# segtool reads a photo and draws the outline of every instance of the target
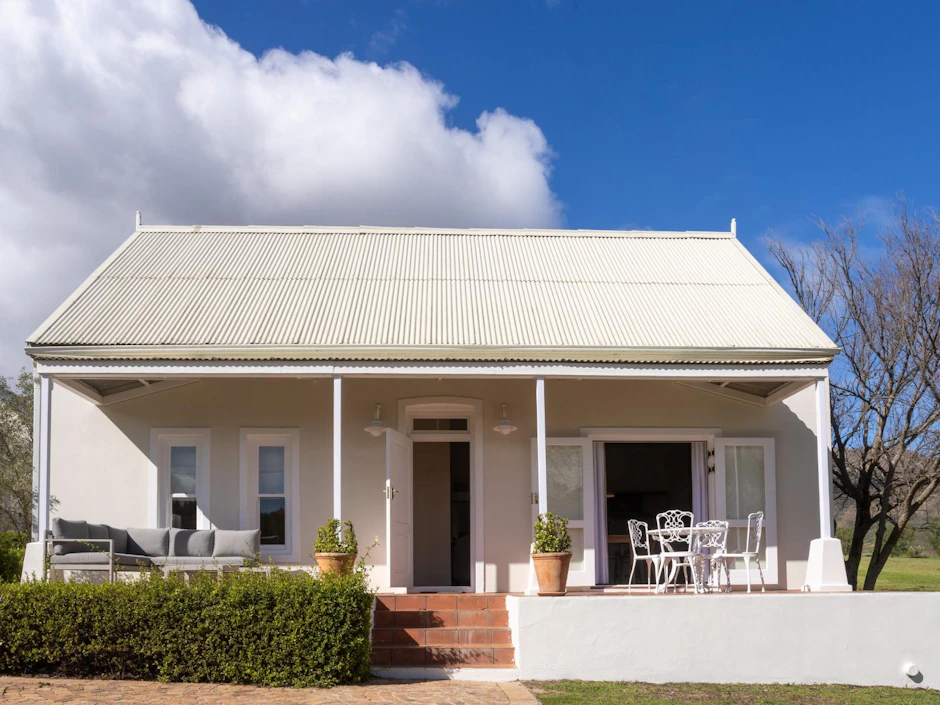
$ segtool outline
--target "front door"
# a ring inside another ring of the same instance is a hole
[[[548,493],[548,511],[568,519],[568,530],[572,540],[572,555],[568,580],[568,586],[594,586],[596,581],[595,568],[595,528],[594,459],[593,440],[585,438],[548,438],[546,442]],[[537,439],[532,439],[532,453],[533,523],[538,514]]]
[[[386,488],[386,507],[387,565],[389,573],[389,587],[411,588],[413,583],[413,489],[412,466],[413,444],[412,439],[389,428],[386,432],[386,463],[387,467]]]

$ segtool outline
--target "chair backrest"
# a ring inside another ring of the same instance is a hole
[[[681,530],[693,527],[694,523],[693,513],[689,511],[674,509],[657,514],[656,519],[658,530],[665,532],[658,537],[664,549],[670,551],[675,550],[671,544],[685,544],[685,550],[691,550],[692,540],[691,532]]]
[[[748,519],[747,532],[745,548],[745,552],[758,553],[762,531],[762,527],[764,515],[763,511],[758,511],[749,514]]]
[[[718,554],[726,551],[729,523],[728,521],[718,520],[709,520],[695,524],[697,528],[717,529],[717,531],[704,532],[696,535],[696,550],[700,551],[703,549],[717,549]]]
[[[641,521],[633,519],[628,520],[628,526],[631,543],[635,556],[646,556],[650,555],[650,549],[648,533],[648,523]]]

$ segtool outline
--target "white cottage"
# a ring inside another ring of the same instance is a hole
[[[530,590],[529,554],[534,515],[547,509],[567,516],[574,541],[569,598],[508,598],[516,665],[531,675],[650,678],[639,653],[628,668],[607,665],[594,640],[585,643],[578,667],[550,662],[557,654],[539,654],[536,643],[552,638],[531,626],[567,623],[528,616],[626,583],[631,562],[626,521],[675,507],[731,522],[730,545],[741,540],[749,511],[764,511],[763,575],[771,592],[847,590],[839,542],[832,539],[828,367],[838,349],[730,232],[657,232],[314,227],[142,226],[28,338],[37,379],[37,537],[45,536],[54,515],[125,527],[260,528],[263,555],[280,564],[308,566],[316,527],[332,516],[353,520],[362,544],[378,542],[370,555],[374,585],[381,593],[525,593]],[[615,610],[620,599],[678,604],[671,597],[635,596],[574,603],[590,610]],[[766,680],[750,672],[717,679]],[[731,581],[742,586],[746,573],[735,568]],[[774,600],[769,594],[720,600]],[[409,665],[433,665],[429,654]]]

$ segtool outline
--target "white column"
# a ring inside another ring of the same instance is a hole
[[[538,491],[538,506],[540,514],[548,512],[547,467],[546,431],[545,394],[545,379],[540,377],[536,379],[536,404],[537,426],[537,469]]]
[[[848,583],[840,541],[832,536],[830,447],[831,439],[830,416],[829,381],[828,373],[826,377],[815,382],[815,399],[817,450],[817,465],[820,518],[820,538],[811,540],[807,566],[806,578],[802,589],[815,592],[844,592],[852,589]]]
[[[828,377],[815,382],[817,453],[817,463],[820,513],[820,538],[832,538],[831,483],[830,463],[831,459],[831,435],[829,382]]]
[[[39,498],[40,456],[40,438],[39,431],[41,423],[41,383],[39,374],[34,371],[33,376],[33,427],[34,431],[33,440],[32,485],[33,496]],[[31,505],[31,541],[39,541],[39,517],[37,505],[34,501]]]
[[[39,386],[39,417],[38,434],[35,441],[38,445],[38,515],[37,519],[38,529],[38,540],[43,541],[50,526],[50,441],[51,419],[51,399],[52,381],[47,375],[41,375]]]
[[[333,517],[342,520],[342,396],[342,380],[341,376],[334,376],[333,381]]]

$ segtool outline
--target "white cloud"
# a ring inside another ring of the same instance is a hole
[[[447,114],[457,101],[444,87],[408,64],[381,66],[344,55],[331,59],[307,51],[298,55],[275,49],[258,59],[200,19],[187,0],[119,3],[102,0],[39,1],[34,3],[0,2],[0,374],[10,374],[25,361],[22,340],[132,231],[134,210],[140,209],[149,223],[363,224],[534,227],[560,224],[562,210],[549,185],[551,150],[537,124],[497,109],[481,114],[473,131],[448,126]]]
[[[386,27],[375,32],[371,37],[369,41],[369,47],[372,52],[376,54],[387,54],[406,30],[407,28],[407,18],[406,14],[403,10],[399,9],[393,15]]]

